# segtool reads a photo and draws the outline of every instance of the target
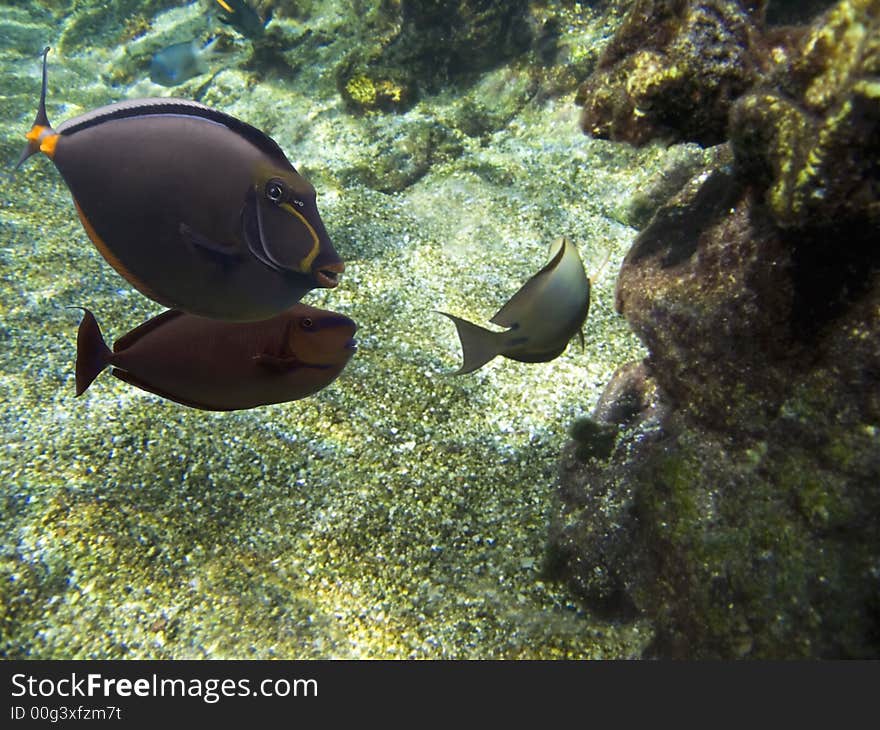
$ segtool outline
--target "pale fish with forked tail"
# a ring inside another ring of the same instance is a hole
[[[463,365],[454,374],[464,374],[475,371],[498,355],[522,362],[544,362],[552,360],[562,353],[575,333],[579,333],[583,344],[582,326],[589,312],[590,282],[576,247],[564,237],[551,244],[551,259],[540,271],[527,281],[492,318],[489,322],[508,329],[502,332],[491,331],[444,312],[438,312],[451,319],[456,326],[463,350]]]
[[[158,51],[151,59],[150,76],[152,82],[167,87],[177,86],[194,77],[206,73],[210,70],[208,60],[221,55],[215,50],[218,39],[214,38],[203,46],[193,40],[173,44]]]

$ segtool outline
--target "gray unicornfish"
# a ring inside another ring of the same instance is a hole
[[[491,331],[444,312],[440,312],[451,319],[456,326],[463,350],[463,365],[453,374],[464,374],[474,371],[498,355],[523,362],[545,362],[555,358],[561,354],[574,334],[579,332],[583,343],[581,328],[589,312],[590,282],[576,247],[564,237],[551,244],[550,261],[521,288],[491,319],[491,323],[508,329],[501,332]]]

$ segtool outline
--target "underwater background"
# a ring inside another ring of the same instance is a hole
[[[248,4],[267,24],[221,23],[218,2],[5,0],[0,5],[0,145],[11,174],[40,99],[40,50],[49,44],[47,111],[54,124],[118,100],[164,95],[197,100],[266,131],[316,190],[323,223],[347,267],[336,289],[311,291],[302,301],[347,315],[358,323],[358,350],[338,380],[307,399],[224,414],[187,408],[103,375],[78,399],[73,381],[79,306],[94,311],[109,341],[162,311],[110,268],[87,239],[62,178],[49,161],[35,156],[3,181],[0,220],[0,389],[3,439],[0,454],[0,655],[9,658],[827,658],[880,656],[880,252],[880,2],[469,0],[269,0]],[[547,260],[548,245],[562,235],[576,245],[594,284],[583,349],[576,340],[552,362],[527,364],[500,357],[470,375],[450,377],[462,360],[455,329],[436,309],[482,324]],[[162,58],[173,67],[156,73],[154,57],[173,46],[187,49]]]

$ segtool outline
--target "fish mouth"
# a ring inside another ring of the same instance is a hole
[[[355,339],[350,339],[345,343],[344,348],[347,350],[353,352],[357,351],[357,343]]]
[[[338,277],[340,273],[344,272],[345,266],[343,262],[337,262],[339,263],[329,264],[316,269],[314,276],[319,286],[323,288],[334,288],[339,284]]]

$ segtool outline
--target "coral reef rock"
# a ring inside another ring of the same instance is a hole
[[[702,171],[660,209],[636,239],[620,270],[615,304],[650,352],[645,361],[621,369],[592,414],[593,427],[577,423],[562,459],[558,509],[552,521],[547,571],[566,582],[594,612],[621,620],[647,616],[656,627],[653,655],[684,657],[880,657],[880,295],[878,146],[877,67],[879,1],[843,0],[806,29],[787,64],[792,71],[776,89],[756,90],[740,100],[732,114],[733,158],[719,153],[714,169]]]
[[[880,156],[880,3],[876,0],[845,0],[832,9],[804,35],[798,53],[769,78],[769,83],[738,100],[731,113],[731,137],[737,162],[743,169],[743,176],[757,175],[768,187],[767,202],[779,225],[803,227],[817,220],[826,221],[880,219],[880,168],[876,162]]]
[[[791,25],[804,23],[809,21],[819,13],[834,4],[834,0],[775,0],[767,3],[766,12],[766,21],[768,25]]]
[[[558,509],[552,521],[546,573],[564,580],[594,614],[624,622],[645,614],[654,622],[656,634],[648,655],[683,658],[877,657],[880,652],[880,604],[877,511],[880,506],[880,433],[852,413],[840,420],[822,398],[794,395],[762,439],[739,440],[689,424],[684,414],[675,410],[642,365],[632,365],[622,373],[628,397],[641,396],[636,422],[624,429],[610,458],[584,458],[573,440],[562,456]]]
[[[763,3],[732,0],[705,0],[698,2],[683,0],[637,0],[628,11],[619,29],[602,54],[596,70],[579,89],[578,102],[583,105],[581,124],[584,132],[596,137],[624,141],[639,145],[656,138],[712,145],[724,141],[729,108],[732,102],[755,84],[763,70],[764,56],[761,34]]]
[[[415,102],[420,91],[432,91],[452,78],[475,75],[528,50],[533,40],[526,0],[499,2],[495,0],[457,0],[451,3],[434,0],[402,0],[398,2],[381,3],[373,18],[376,36],[362,48],[355,51],[336,69],[337,85],[349,109],[353,111],[405,111]]]

